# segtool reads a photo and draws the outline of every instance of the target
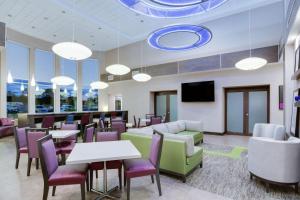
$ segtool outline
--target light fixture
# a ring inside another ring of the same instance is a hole
[[[65,76],[57,76],[53,78],[52,77],[51,81],[53,84],[61,86],[66,86],[71,85],[75,82],[72,78]]]
[[[38,93],[39,89],[39,86],[37,84],[35,89]]]
[[[92,82],[90,85],[91,89],[94,90],[96,89],[99,90],[107,88],[109,86],[108,83],[101,81],[95,81],[96,82]]]
[[[140,56],[141,72],[139,72],[135,73],[132,77],[135,81],[142,82],[146,82],[150,80],[151,80],[152,77],[149,74],[145,73],[142,72],[143,60],[143,42],[140,42],[141,46],[140,44],[140,53],[141,51]]]
[[[263,58],[257,57],[252,57],[252,45],[251,28],[251,10],[249,10],[248,15],[248,27],[249,51],[250,56],[239,61],[235,64],[235,67],[241,70],[255,70],[260,68],[266,65],[267,64],[267,60]]]
[[[229,0],[119,0],[120,3],[130,9],[140,14],[146,15],[151,17],[164,18],[177,18],[190,16],[206,12],[211,10],[223,4]]]
[[[76,91],[77,91],[77,87],[76,83],[74,83],[73,90]]]
[[[150,34],[148,38],[148,43],[151,47],[162,50],[171,51],[191,50],[192,49],[198,48],[207,44],[211,40],[212,36],[212,35],[211,31],[207,28],[203,26],[191,25],[187,25],[184,24],[180,25],[174,25],[165,27],[157,30]],[[188,43],[182,43],[182,40],[179,39],[185,36],[189,37],[187,38],[192,38],[190,42]],[[180,34],[182,35],[177,35],[176,39],[171,36],[175,34]],[[178,40],[178,44],[173,45],[174,41]]]
[[[67,93],[67,89],[65,87],[64,92],[66,95]]]
[[[23,91],[25,90],[23,82],[22,82],[20,87],[20,91],[24,92]]]
[[[36,86],[36,84],[34,76],[32,76],[31,85],[32,87]]]
[[[52,88],[54,91],[57,87],[55,83],[52,84]]]
[[[92,55],[92,51],[87,47],[79,43],[73,42],[62,42],[55,44],[52,48],[53,52],[58,55],[64,58],[71,60],[82,60],[88,58]]]
[[[8,85],[9,84],[13,83],[13,79],[10,71],[8,72],[7,81]]]

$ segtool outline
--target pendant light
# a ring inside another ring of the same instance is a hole
[[[40,91],[39,90],[39,86],[37,84],[35,90],[36,88],[36,92]]]
[[[20,87],[20,91],[24,92],[23,91],[25,90],[23,82],[22,82]]]
[[[91,89],[94,90],[96,89],[99,90],[107,88],[109,86],[108,83],[101,81],[95,81],[96,82],[92,82],[90,85]]]
[[[132,78],[136,81],[141,82],[146,82],[150,80],[151,80],[152,77],[149,74],[145,73],[142,72],[143,66],[143,42],[141,42],[140,48],[141,66],[141,72],[134,74]]]
[[[76,91],[77,91],[77,87],[76,83],[74,83],[73,90]]]
[[[9,84],[13,83],[13,79],[10,71],[8,72],[7,81],[8,85]]]
[[[67,93],[67,89],[65,87],[64,92],[66,95]]]
[[[243,59],[239,61],[235,64],[235,67],[241,70],[255,70],[260,68],[266,65],[267,64],[267,60],[263,58],[257,57],[252,57],[252,46],[251,29],[251,10],[249,10],[248,17],[248,21],[249,41],[250,57]]]
[[[113,64],[106,67],[106,72],[107,72],[113,75],[120,75],[118,76],[128,74],[130,72],[130,68],[122,64],[120,64],[120,60],[119,56],[120,52],[119,53],[120,49],[119,32],[118,30],[117,37],[117,47],[118,45],[117,52],[117,64]]]
[[[32,76],[31,85],[32,87],[36,86],[36,84],[34,76]]]
[[[52,85],[52,89],[55,90],[56,88],[56,84],[54,82]]]
[[[59,86],[67,86],[71,85],[75,83],[75,80],[67,76],[62,75],[60,76],[55,76],[55,77],[51,79],[51,81],[56,88],[57,84]],[[64,74],[64,65],[62,65],[62,74]]]

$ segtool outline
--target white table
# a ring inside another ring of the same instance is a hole
[[[75,135],[81,132],[79,131],[81,130],[51,130],[50,129],[49,134],[52,135],[52,138],[59,139],[64,139],[70,136]]]
[[[104,162],[103,177],[103,192],[92,189],[92,191],[102,195],[101,198],[106,197],[114,199],[116,197],[109,195],[116,187],[108,191],[107,190],[107,173],[106,162],[108,161],[141,158],[141,154],[131,142],[127,140],[122,140],[118,141],[99,142],[87,143],[77,143],[73,149],[66,162],[68,164],[77,164],[97,162]]]

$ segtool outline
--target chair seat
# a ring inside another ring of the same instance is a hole
[[[79,184],[84,183],[86,179],[87,165],[85,164],[81,164],[83,165],[69,165],[59,166],[56,170],[49,178],[49,182],[48,182],[50,186],[60,185]]]
[[[61,147],[59,147],[61,155],[62,154],[70,154],[73,149],[75,145],[75,141],[74,141],[67,142],[70,144],[64,145]]]
[[[125,174],[127,178],[130,178],[142,176],[151,175],[156,173],[156,169],[154,165],[148,160],[144,159],[133,159],[129,160],[125,160],[124,162],[125,168]]]
[[[118,169],[122,168],[122,161],[116,160],[118,161],[108,161],[107,164],[107,169]],[[89,165],[89,169],[94,170],[102,170],[104,167],[104,163],[102,162],[94,162],[96,163],[92,163]]]
[[[21,147],[19,150],[20,153],[28,153],[28,147]]]

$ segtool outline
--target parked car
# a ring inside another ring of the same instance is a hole
[[[10,113],[18,113],[19,111],[19,110],[18,106],[9,104],[7,104],[7,112]]]
[[[49,112],[48,108],[46,106],[42,105],[36,105],[36,113],[42,113]]]
[[[61,111],[73,111],[74,109],[75,108],[71,105],[67,105],[65,104],[61,106]]]

